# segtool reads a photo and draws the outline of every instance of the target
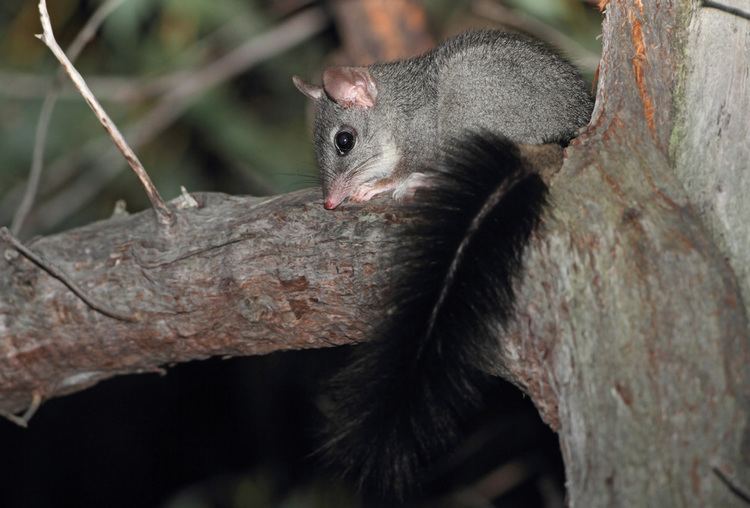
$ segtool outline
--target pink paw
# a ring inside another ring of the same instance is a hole
[[[374,181],[372,182],[367,182],[359,186],[356,190],[350,197],[350,200],[354,202],[367,202],[375,196],[388,190],[389,190],[389,187],[385,186],[379,181]]]

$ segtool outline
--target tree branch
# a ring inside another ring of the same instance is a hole
[[[37,36],[51,51],[69,76],[112,140],[142,184],[154,210],[157,216],[158,222],[164,226],[172,225],[173,219],[172,212],[167,208],[161,196],[135,153],[128,144],[117,127],[95,97],[82,77],[57,43],[54,36],[45,0],[40,0],[39,5],[40,20],[42,25],[43,33]]]
[[[10,234],[6,227],[0,228],[0,238],[15,248],[15,250],[53,277],[57,279],[66,286],[87,305],[92,309],[106,316],[123,321],[134,322],[137,321],[132,317],[123,315],[109,308],[105,305],[92,299],[68,276],[60,269],[39,255],[33,252],[22,244]],[[10,250],[6,252],[6,257],[9,261],[15,259]]]
[[[10,231],[17,237],[35,200],[43,168],[47,134],[53,111],[60,94],[61,85],[66,71],[61,67],[58,71],[52,84],[48,88],[40,112],[37,124],[31,167],[23,198],[14,215]],[[116,9],[124,0],[109,0],[99,6],[72,42],[66,53],[70,62],[75,62],[86,45],[94,36],[98,29],[110,13]]]
[[[0,369],[0,412],[15,413],[28,405],[36,392],[46,399],[82,389],[116,374],[154,371],[157,366],[217,355],[262,354],[277,350],[328,346],[362,340],[363,332],[378,313],[380,295],[388,269],[386,230],[402,223],[388,206],[348,207],[337,213],[324,212],[317,191],[307,191],[266,199],[233,197],[215,194],[195,195],[202,206],[178,211],[169,236],[162,235],[148,213],[120,216],[35,242],[29,247],[56,265],[93,298],[138,316],[138,323],[114,321],[92,310],[57,280],[22,256],[0,256]],[[15,246],[0,238],[0,253],[15,250]]]
[[[604,46],[595,112],[588,129],[568,150],[566,162],[552,184],[553,209],[542,244],[529,252],[515,325],[503,344],[509,377],[525,387],[547,421],[558,430],[565,466],[570,506],[739,506],[738,500],[714,474],[711,465],[719,462],[741,479],[750,475],[746,452],[750,436],[750,346],[746,307],[739,286],[747,283],[747,271],[734,272],[726,259],[742,263],[746,250],[738,257],[713,239],[704,225],[710,216],[692,206],[687,189],[726,170],[723,160],[741,161],[748,144],[732,143],[733,159],[712,150],[704,157],[706,146],[730,144],[750,115],[748,96],[713,73],[693,75],[707,65],[746,76],[748,63],[746,43],[722,60],[701,57],[708,48],[688,45],[690,30],[703,12],[690,2],[663,3],[632,0],[607,3],[603,37]],[[745,207],[748,179],[736,178],[722,205],[733,214]],[[700,158],[701,167],[692,173],[676,168],[673,153],[677,146]],[[748,30],[731,31],[724,25],[713,34],[747,40]],[[726,106],[730,104],[732,123],[715,123]],[[687,99],[681,95],[686,90],[702,90]],[[703,121],[682,123],[683,114]],[[705,88],[716,80],[720,87]]]
[[[189,79],[185,79],[165,93],[150,111],[125,130],[131,145],[136,149],[151,141],[176,121],[201,94],[264,61],[308,39],[326,27],[329,20],[320,8],[309,8],[248,40],[231,51],[207,65],[196,70]],[[30,224],[38,229],[50,229],[79,209],[93,197],[122,170],[123,166],[114,151],[108,150],[111,143],[106,137],[92,140],[83,145],[81,149],[60,157],[49,165],[50,187],[58,186],[76,172],[76,166],[84,166],[83,161],[92,160],[91,168],[58,191],[47,201],[42,203],[30,216]],[[5,203],[0,204],[0,216],[7,212],[7,207],[14,204],[11,191]]]
[[[716,9],[744,19],[750,20],[750,12],[722,3],[709,0],[703,0],[701,3],[703,7]]]

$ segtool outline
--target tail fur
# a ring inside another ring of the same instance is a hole
[[[547,188],[542,179],[526,167],[515,144],[501,137],[485,133],[469,135],[451,145],[428,190],[416,196],[414,205],[423,219],[399,235],[400,256],[394,271],[396,283],[391,309],[376,330],[376,339],[354,348],[354,358],[349,366],[332,380],[327,446],[323,449],[328,458],[358,480],[365,493],[397,501],[417,491],[428,465],[454,446],[463,422],[481,402],[481,387],[486,378],[478,368],[483,358],[496,356],[498,337],[512,316],[514,301],[513,282],[523,269],[522,254],[546,204]]]

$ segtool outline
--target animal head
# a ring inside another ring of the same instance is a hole
[[[317,161],[322,177],[325,209],[335,209],[342,201],[353,194],[363,183],[387,176],[395,166],[396,150],[390,133],[381,120],[378,98],[379,88],[367,67],[335,67],[324,70],[322,86],[311,84],[294,75],[293,81],[298,90],[315,102],[316,110],[314,128],[314,141]]]

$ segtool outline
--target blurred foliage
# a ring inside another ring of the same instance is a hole
[[[304,98],[290,85],[290,75],[315,76],[338,43],[334,26],[303,43],[277,55],[192,100],[187,112],[173,125],[137,151],[165,198],[177,196],[181,184],[192,190],[263,194],[283,192],[315,184],[317,177],[307,130]],[[136,100],[107,100],[107,83],[96,78],[117,78],[136,91],[160,77],[201,68],[311,3],[303,0],[126,0],[108,19],[76,63],[93,88],[118,126],[124,131],[158,103],[159,97]],[[55,61],[33,34],[39,31],[36,0],[3,0],[0,9],[0,99],[0,224],[8,224],[28,173],[40,105],[55,70]],[[79,96],[67,86],[50,125],[45,159],[47,167],[104,132]],[[597,50],[598,13],[578,0],[508,0],[507,5],[528,13],[566,33],[587,48]],[[125,199],[132,211],[148,206],[144,195],[129,171],[124,171],[96,191],[96,201],[79,203],[81,210],[68,217],[46,217],[46,221],[58,224],[53,229],[62,229],[108,216],[116,199]],[[59,43],[66,47],[99,4],[97,0],[54,0],[49,7]],[[489,24],[470,13],[471,1],[425,0],[436,34],[449,33],[458,27]],[[58,187],[42,186],[37,209],[70,181],[69,177]],[[91,161],[83,161],[73,175],[89,169]],[[48,229],[32,229],[31,233],[49,233]]]
[[[330,26],[316,36],[245,71],[236,77],[194,98],[179,120],[137,151],[165,199],[177,196],[181,185],[192,191],[218,191],[237,194],[271,194],[313,185],[317,178],[308,131],[305,99],[291,86],[291,74],[315,78],[338,43],[335,27]],[[100,78],[116,78],[133,90],[143,89],[160,77],[188,71],[182,79],[297,12],[317,3],[303,0],[126,0],[109,18],[75,64],[121,130],[125,130],[158,103],[160,96],[128,100],[112,99],[114,83]],[[28,174],[40,106],[57,66],[46,47],[32,36],[40,31],[36,0],[3,0],[0,4],[0,216],[0,225],[9,224],[18,193]],[[357,506],[350,493],[336,486],[306,485],[279,497],[277,479],[259,469],[252,474],[238,476],[217,476],[173,495],[166,505],[171,508],[280,506],[286,508]],[[535,17],[592,51],[598,52],[599,13],[581,0],[508,0],[503,4]],[[75,92],[66,87],[50,124],[45,160],[47,167],[104,133],[92,113]],[[117,199],[126,199],[130,211],[147,207],[146,197],[130,171],[123,171],[97,190],[95,201],[80,203],[80,212],[51,219],[55,228],[28,228],[24,236],[43,234],[108,217]],[[470,0],[425,0],[434,32],[439,36],[474,26],[487,26],[495,23],[471,13]],[[99,0],[48,0],[58,42],[65,48],[98,6]],[[39,193],[39,206],[65,188],[73,178],[66,178],[58,187]],[[88,160],[81,163],[74,175],[96,168]],[[241,387],[248,394],[262,382]]]
[[[579,0],[508,0],[507,4],[527,12],[566,33],[580,44],[594,51],[599,51],[600,45],[597,37],[601,30],[601,20],[598,11],[590,7],[592,2],[583,2]]]

